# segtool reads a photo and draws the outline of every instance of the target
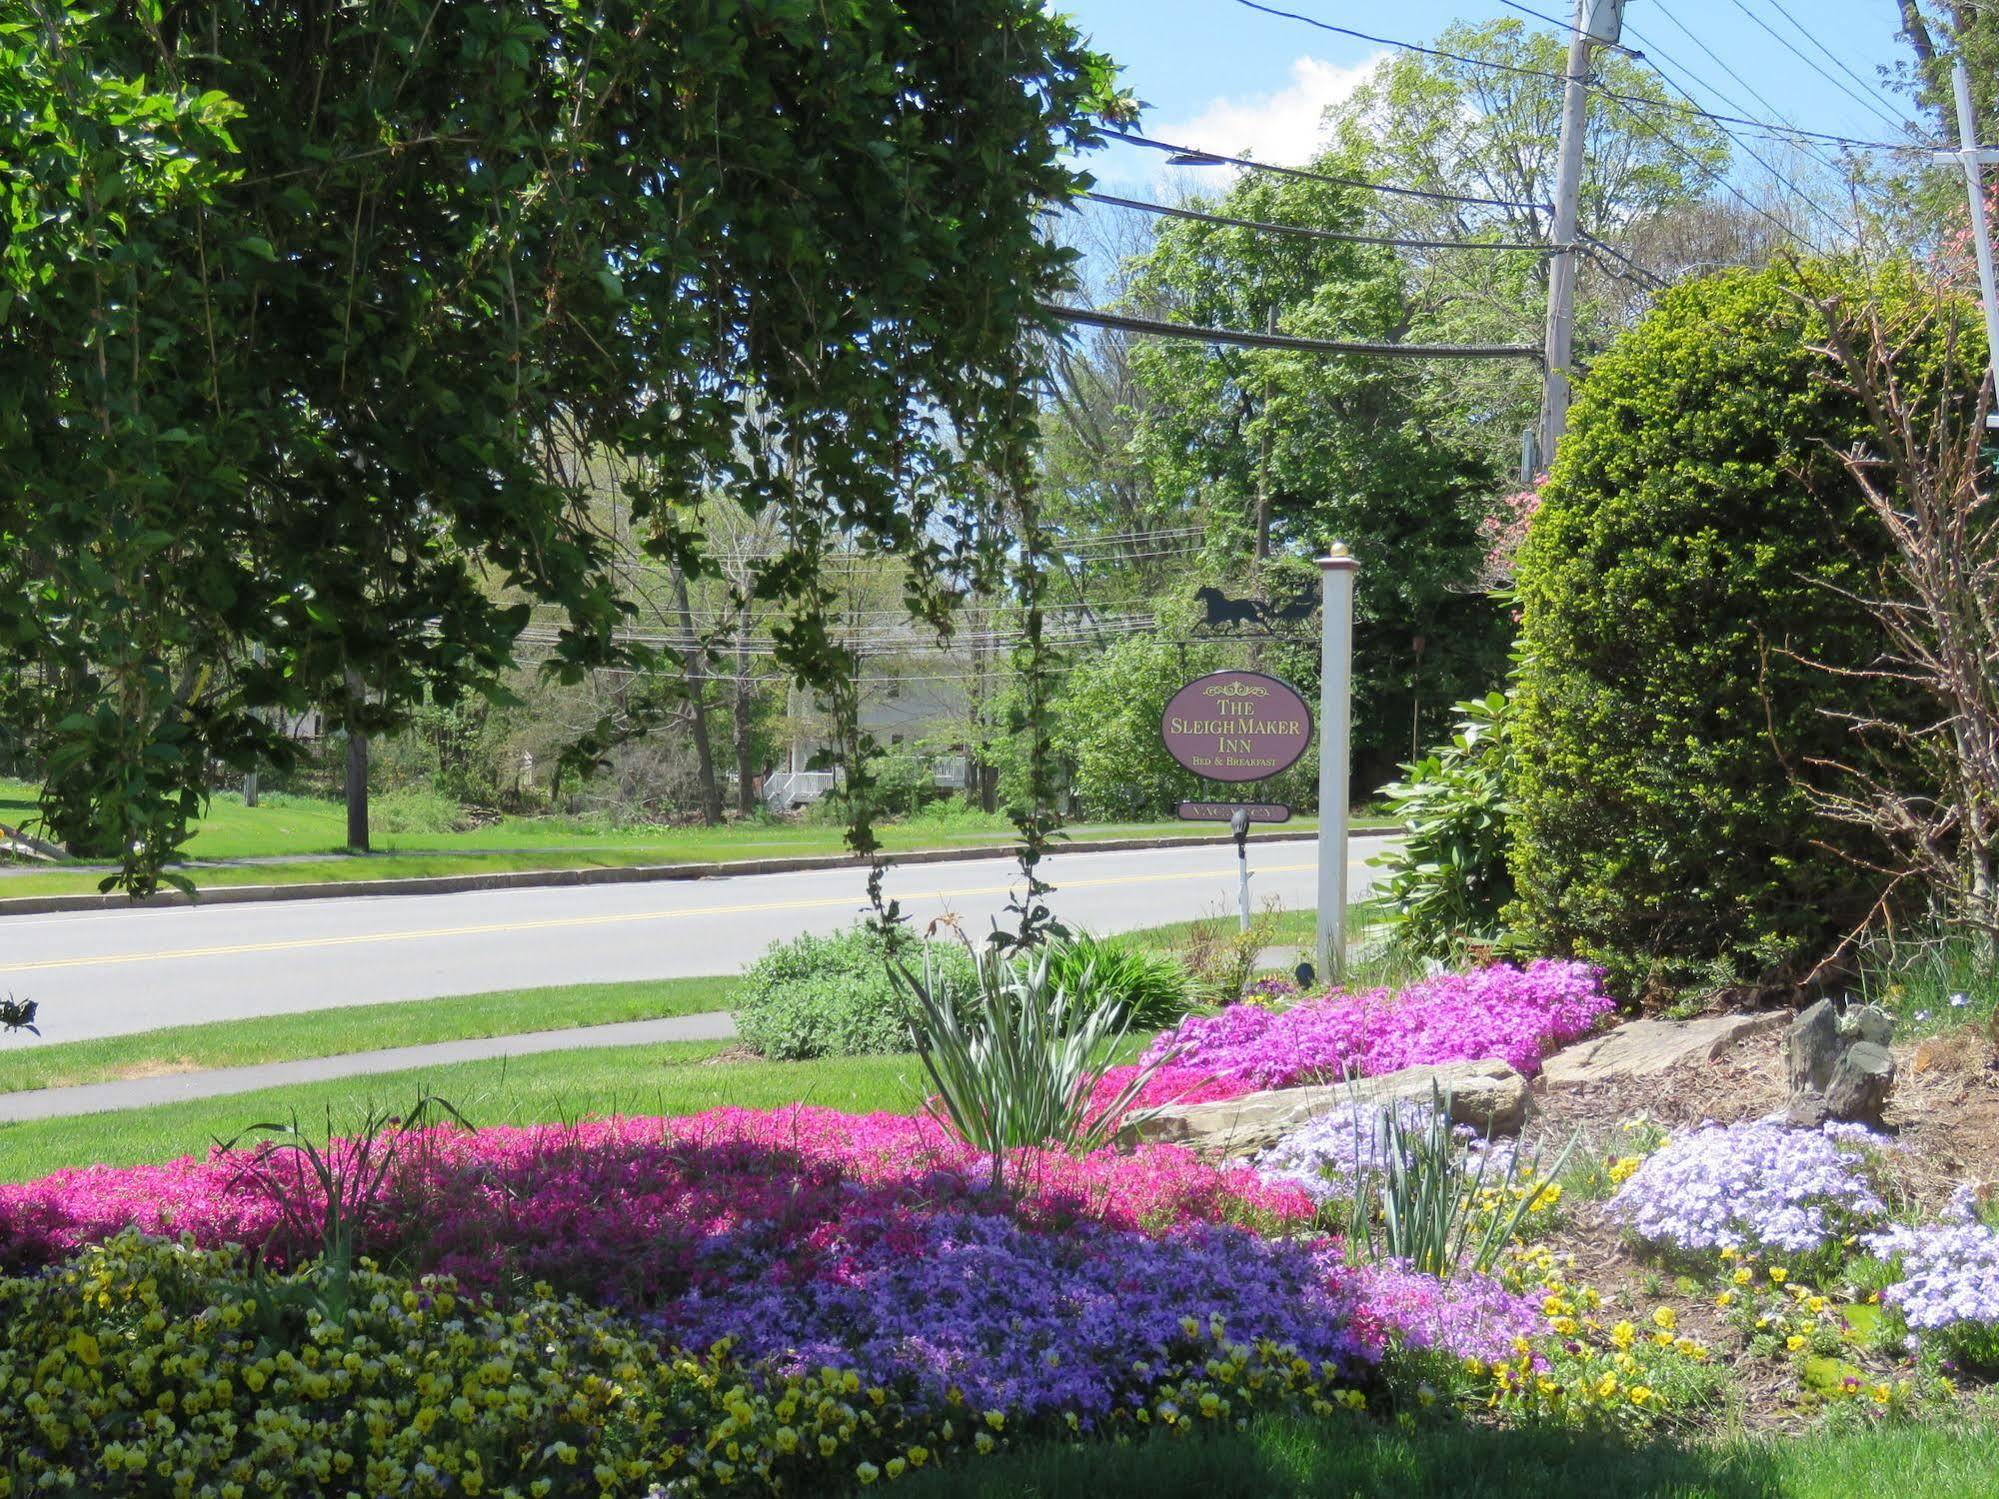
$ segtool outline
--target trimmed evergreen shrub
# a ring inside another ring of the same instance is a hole
[[[1796,293],[1796,271],[1732,272],[1674,288],[1597,362],[1582,387],[1542,505],[1518,558],[1524,659],[1509,774],[1515,821],[1513,918],[1542,949],[1602,963],[1627,997],[1685,985],[1714,987],[1786,977],[1866,912],[1878,891],[1831,848],[1857,836],[1814,817],[1803,783],[1818,760],[1857,753],[1837,712],[1886,707],[1881,685],[1825,670],[1866,668],[1882,649],[1879,628],[1843,590],[1868,591],[1885,547],[1836,456],[1865,429],[1859,403],[1832,382],[1830,361],[1814,350],[1819,318]],[[1880,280],[1878,295],[1909,295],[1907,277]],[[1844,273],[1816,265],[1807,274],[1821,287]]]
[[[805,935],[775,944],[746,971],[733,1014],[742,1042],[768,1059],[781,1060],[904,1052],[911,1050],[910,1006],[888,971],[889,948],[883,936],[864,925],[827,936]],[[957,993],[972,986],[973,964],[963,945],[897,936],[898,958],[920,976],[926,953]]]

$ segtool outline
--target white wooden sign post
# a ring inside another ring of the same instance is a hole
[[[1331,982],[1342,978],[1346,956],[1346,942],[1353,595],[1357,563],[1340,543],[1333,543],[1319,563],[1322,573],[1322,680],[1319,718],[1320,758],[1316,950],[1321,974]]]

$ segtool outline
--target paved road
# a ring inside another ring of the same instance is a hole
[[[40,1001],[43,1041],[75,1040],[178,1024],[536,986],[736,972],[778,936],[833,929],[855,920],[864,905],[863,875],[843,869],[689,881],[65,914],[0,919],[0,991]],[[1056,855],[1046,865],[1058,891],[1052,903],[1064,921],[1102,931],[1127,929],[1234,909],[1234,851],[1226,846]],[[1017,872],[1012,864],[989,860],[891,868],[886,889],[918,923],[950,912],[976,934],[1002,913]],[[1315,842],[1251,845],[1252,892],[1294,908],[1314,903]],[[1373,874],[1363,862],[1381,841],[1356,839],[1350,881],[1357,899]]]

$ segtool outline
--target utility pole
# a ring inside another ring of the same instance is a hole
[[[1543,427],[1540,460],[1544,466],[1552,463],[1558,443],[1565,430],[1571,394],[1570,374],[1577,264],[1578,208],[1582,174],[1591,50],[1596,45],[1619,40],[1624,0],[1576,0],[1572,37],[1565,72],[1564,98],[1553,209],[1544,359]]]
[[[1977,141],[1967,68],[1961,60],[1953,65],[1953,83],[1960,140],[1959,151],[1937,153],[1937,160],[1961,163],[1966,181],[1970,226],[1974,243],[1995,391],[1999,393],[1999,290],[1995,290],[1994,260],[1984,196],[1983,166],[1999,161],[1999,149],[1980,148]],[[1999,410],[1992,411],[1987,418],[1988,427],[1999,427]]]

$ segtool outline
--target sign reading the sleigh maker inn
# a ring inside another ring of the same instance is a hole
[[[1287,682],[1251,671],[1223,671],[1198,678],[1176,691],[1162,714],[1161,735],[1165,749],[1183,767],[1204,778],[1226,782],[1249,782],[1275,776],[1296,763],[1308,749],[1313,735],[1313,717],[1304,700]]]

